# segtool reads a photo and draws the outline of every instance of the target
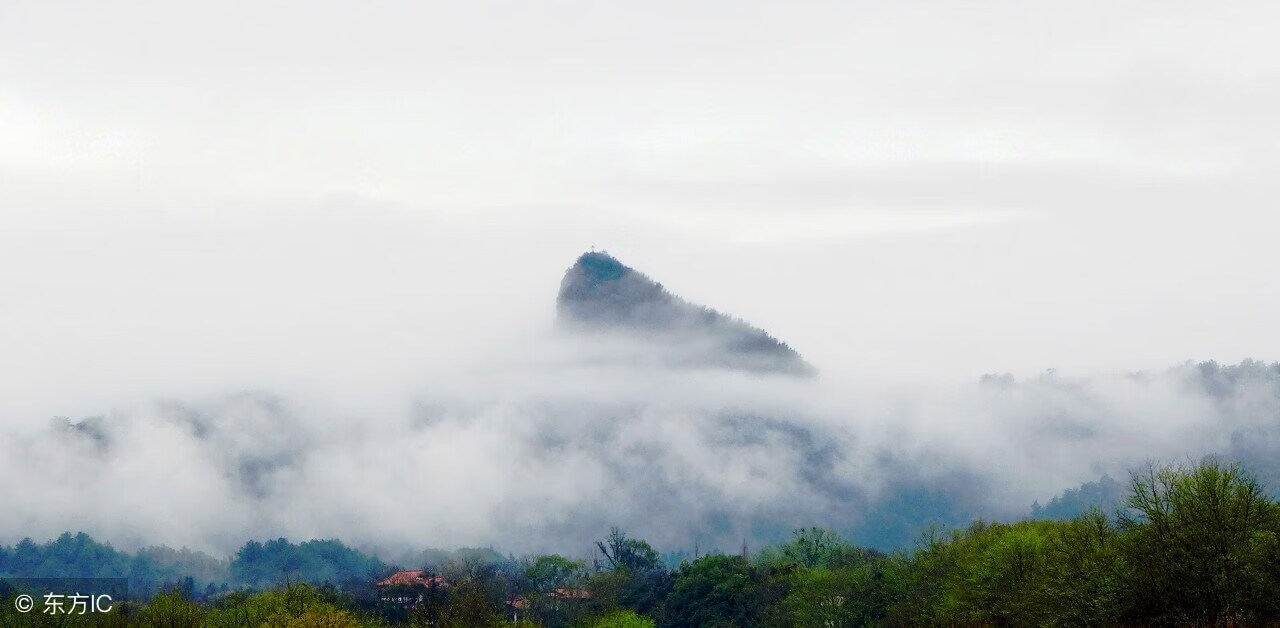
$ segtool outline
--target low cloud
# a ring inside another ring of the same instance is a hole
[[[401,391],[362,410],[358,399],[340,399],[323,391],[252,392],[143,402],[93,417],[54,419],[41,431],[0,433],[0,495],[10,513],[0,531],[5,540],[83,529],[124,546],[161,543],[228,552],[250,537],[338,537],[360,546],[396,552],[429,546],[495,545],[503,549],[577,551],[609,525],[619,525],[663,547],[732,546],[743,538],[768,541],[794,526],[816,524],[844,529],[865,542],[892,546],[934,520],[1024,516],[1031,503],[1107,473],[1116,476],[1144,460],[1233,453],[1258,461],[1273,453],[1280,407],[1280,367],[1251,362],[1232,367],[1189,364],[1154,373],[1085,377],[1049,373],[1022,383],[1001,375],[958,386],[877,387],[826,375],[816,380],[672,367],[639,359],[603,363],[600,352],[642,358],[643,346],[621,338],[608,342],[551,334],[522,349],[536,360],[486,362]]]

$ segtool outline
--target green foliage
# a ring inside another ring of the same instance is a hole
[[[1070,522],[1052,527],[1047,544],[1048,565],[1046,601],[1057,624],[1077,626],[1094,626],[1112,623],[1125,614],[1127,603],[1125,586],[1130,577],[1129,566],[1121,555],[1121,536],[1116,528],[1100,510],[1092,510]]]
[[[641,572],[620,570],[612,571],[602,571],[592,575],[586,582],[586,588],[590,595],[586,605],[587,609],[597,614],[620,608],[631,608],[643,614],[653,615],[669,596],[673,582],[672,574],[664,570],[656,569],[651,571]]]
[[[226,579],[226,563],[197,552],[154,547],[141,550],[133,556],[116,550],[107,544],[97,542],[84,532],[74,534],[64,533],[54,540],[41,544],[27,537],[12,547],[0,547],[0,576],[24,578],[56,577],[63,578],[128,578],[131,592],[144,597],[187,584],[190,590],[205,588]]]
[[[878,552],[850,545],[838,532],[821,528],[812,527],[793,530],[791,542],[775,547],[766,547],[761,551],[758,561],[761,565],[776,568],[784,568],[788,566],[799,566],[811,569],[818,567],[830,567],[846,564],[856,564],[867,560]]]
[[[597,573],[586,584],[591,596],[589,608],[597,613],[622,607],[630,608],[642,613],[651,613],[659,607],[670,591],[672,583],[670,573],[663,568],[659,555],[647,542],[629,537],[617,528],[613,528],[606,539],[596,544],[604,560],[596,560]]]
[[[959,591],[962,609],[982,620],[989,620],[1000,625],[1019,626],[1043,625],[1050,616],[1044,597],[1048,568],[1045,537],[1046,527],[1032,524],[1022,524],[1013,526],[993,525],[979,538],[974,538],[975,554],[964,571],[964,586]]]
[[[573,561],[559,555],[545,555],[526,561],[522,574],[524,578],[522,601],[528,614],[547,626],[570,626],[587,611],[587,600],[582,598],[580,593],[587,577],[585,566],[580,561]]]
[[[588,628],[655,628],[655,621],[637,614],[631,610],[619,610],[610,613],[602,617],[592,620],[587,623]]]
[[[646,541],[629,538],[615,526],[606,540],[597,542],[597,546],[608,565],[609,569],[625,571],[648,571],[656,569],[660,566],[660,556]]]
[[[1238,623],[1254,621],[1274,605],[1277,583],[1267,559],[1275,538],[1277,506],[1266,499],[1258,482],[1237,466],[1207,460],[1192,467],[1150,465],[1132,477],[1128,511],[1121,513],[1120,524],[1125,533],[1125,556],[1133,564],[1131,588],[1136,615],[1170,621],[1204,624]]]
[[[764,575],[754,568],[742,556],[710,555],[683,566],[676,576],[674,587],[666,601],[664,625],[684,627],[727,626],[758,626],[762,613]]]
[[[287,622],[282,625],[286,628],[359,628],[360,625],[348,612],[334,609],[325,609],[323,610],[309,610],[296,617],[289,618]]]
[[[557,554],[540,556],[525,568],[524,574],[532,591],[541,593],[545,593],[556,588],[576,586],[582,579],[585,574],[585,567],[580,561],[573,561]]]
[[[276,626],[285,626],[306,616],[310,618],[304,621],[318,621],[323,618],[337,620],[339,609],[317,589],[304,584],[294,584],[288,586],[251,595],[239,592],[228,595],[221,606],[211,611],[205,621],[205,628],[255,628],[263,625]]]
[[[480,588],[474,585],[462,585],[450,594],[449,601],[441,611],[438,622],[439,628],[485,628],[502,626],[504,622],[502,618]]]
[[[385,565],[379,560],[349,548],[335,540],[312,540],[297,544],[290,543],[287,539],[282,538],[262,543],[251,541],[243,545],[229,565],[230,580],[238,584],[259,588],[265,588],[288,582],[301,582],[320,584],[325,582],[340,583],[354,580],[365,581],[386,570]]]
[[[786,578],[787,587],[783,604],[787,625],[800,627],[817,626],[834,628],[838,627],[871,625],[884,619],[886,615],[886,567],[891,560],[877,553],[870,553],[858,560],[850,560],[851,553],[845,553],[842,560],[836,561],[832,566],[798,567],[787,573],[774,575]]]
[[[847,574],[824,568],[813,569],[803,568],[792,574],[790,590],[785,600],[787,610],[797,628],[833,628],[857,625],[853,608],[856,598],[852,580]]]
[[[38,591],[19,591],[11,589],[0,581],[0,626],[7,628],[123,628],[129,625],[132,618],[130,610],[126,604],[114,604],[112,613],[65,614],[51,615],[42,612]],[[15,608],[15,597],[23,592],[32,594],[37,598],[36,607],[32,612],[22,613]]]
[[[709,363],[736,368],[810,376],[816,372],[795,350],[762,330],[743,321],[708,308],[690,303],[666,290],[663,286],[604,252],[587,252],[564,275],[557,298],[558,319],[564,324],[581,328],[640,332],[649,338],[665,337],[677,341],[710,340],[719,351],[708,352],[704,359]]]
[[[334,540],[315,540],[293,545],[283,538],[263,543],[252,541],[242,547],[232,561],[220,560],[199,552],[161,547],[146,547],[131,555],[94,540],[83,532],[77,534],[65,533],[56,539],[42,544],[26,538],[12,547],[0,547],[0,576],[26,578],[51,577],[70,578],[128,578],[130,593],[145,598],[162,591],[180,589],[189,597],[208,597],[241,585],[263,590],[290,581],[317,584],[328,582],[338,584],[365,583],[376,573],[387,570],[381,561],[351,549]]]
[[[247,582],[270,582],[278,572],[336,579],[383,567],[335,541],[248,543],[229,565],[190,552],[153,548],[128,556],[83,535],[64,535],[44,545],[28,540],[0,550],[0,567],[7,575],[118,575],[173,578],[177,585],[143,603],[121,602],[118,614],[78,617],[19,614],[12,607],[13,592],[0,583],[0,627],[118,628],[129,625],[163,628],[367,628],[401,625],[426,628],[518,626],[551,628],[822,627],[951,625],[958,626],[1278,625],[1280,614],[1280,510],[1253,477],[1236,466],[1208,460],[1189,466],[1152,466],[1133,474],[1125,509],[1112,518],[1097,508],[1070,520],[1031,520],[1012,523],[976,522],[964,529],[926,531],[914,550],[887,555],[853,546],[831,530],[800,528],[786,544],[762,549],[754,562],[738,555],[708,555],[668,572],[650,545],[614,529],[598,546],[601,556],[594,569],[559,555],[536,556],[518,563],[485,548],[440,555],[448,583],[405,602],[382,601],[366,592],[293,584],[256,593],[236,590],[199,601],[195,577],[166,569],[185,564],[207,579],[224,568]]]
[[[1126,486],[1107,475],[1103,475],[1098,481],[1086,483],[1077,488],[1064,490],[1060,495],[1054,497],[1043,507],[1037,503],[1032,506],[1031,517],[1037,519],[1050,519],[1069,520],[1094,510],[1110,511],[1122,504],[1126,496]]]
[[[170,592],[154,596],[135,616],[130,624],[144,628],[198,628],[202,623],[207,611],[201,606],[184,598],[177,592]]]

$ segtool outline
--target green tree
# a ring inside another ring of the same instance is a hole
[[[622,607],[630,608],[638,612],[648,614],[654,613],[670,591],[672,580],[670,573],[663,568],[658,552],[645,541],[631,538],[615,527],[605,540],[596,542],[603,559],[595,562],[597,572],[588,580],[587,587],[591,594],[589,607],[593,612],[600,613]]]
[[[304,584],[295,584],[250,595],[242,592],[237,592],[227,596],[220,608],[212,610],[205,619],[205,628],[258,628],[263,625],[274,626],[286,626],[291,622],[308,614],[314,619],[333,617],[339,609],[314,588]]]
[[[1049,619],[1049,610],[1044,602],[1048,573],[1048,563],[1045,539],[1042,533],[1043,527],[1028,523],[1013,526],[995,525],[987,529],[981,537],[971,540],[977,547],[977,554],[968,567],[963,591],[978,619],[1006,626],[1040,626]]]
[[[526,582],[522,592],[522,599],[528,613],[546,626],[565,626],[573,624],[586,610],[586,601],[580,594],[586,574],[583,564],[558,555],[546,555],[529,562],[522,573]]]
[[[331,608],[326,609],[314,609],[305,611],[298,616],[289,618],[286,623],[282,624],[282,628],[360,628],[361,624],[348,612]]]
[[[848,550],[849,546],[837,532],[821,528],[812,527],[793,530],[793,538],[790,543],[783,545],[780,549],[784,557],[808,568],[813,568],[821,566],[829,566],[839,558],[844,556]]]
[[[678,627],[738,626],[743,627],[760,625],[763,614],[763,606],[768,597],[763,595],[762,576],[742,556],[710,555],[682,566],[676,576],[674,587],[667,599],[664,611],[664,625]]]
[[[627,571],[647,571],[657,569],[660,565],[660,556],[646,541],[629,538],[615,526],[604,541],[598,541],[597,546],[604,558],[609,569]]]
[[[857,625],[855,592],[850,574],[838,572],[825,568],[808,569],[802,568],[791,574],[791,585],[785,603],[789,615],[797,628],[843,628]]]
[[[1100,510],[1094,509],[1069,522],[1054,526],[1048,537],[1047,549],[1048,565],[1046,601],[1057,623],[1072,626],[1093,626],[1115,624],[1125,612],[1127,591],[1125,586],[1129,578],[1127,565],[1121,555],[1121,534]]]
[[[953,583],[962,575],[962,550],[960,541],[965,537],[961,531],[951,531],[944,534],[940,529],[932,528],[923,533],[914,552],[900,552],[883,561],[881,574],[884,614],[884,623],[889,626],[935,625],[955,623],[954,618],[948,616],[949,608],[955,605]],[[974,527],[981,527],[983,523],[977,522]]]
[[[170,592],[156,595],[138,612],[131,623],[142,628],[196,628],[201,625],[206,613],[205,609],[199,605],[185,599],[177,592]]]
[[[503,625],[503,618],[493,607],[482,589],[477,584],[465,583],[454,588],[450,593],[449,600],[440,611],[438,625],[442,628],[489,628]]]
[[[588,624],[589,628],[655,628],[655,621],[637,614],[631,610],[619,610],[610,613],[602,617],[592,620]]]
[[[557,554],[540,556],[524,569],[524,574],[531,589],[535,591],[545,593],[558,588],[576,586],[580,584],[585,572],[585,566],[580,562],[570,560]]]
[[[1264,550],[1275,527],[1275,506],[1266,499],[1258,482],[1238,465],[1207,459],[1194,466],[1148,466],[1143,471],[1132,473],[1128,509],[1121,513],[1119,522],[1127,537],[1126,556],[1131,564],[1134,610],[1140,615],[1169,621],[1214,625],[1255,621],[1275,596],[1257,565],[1257,555]]]

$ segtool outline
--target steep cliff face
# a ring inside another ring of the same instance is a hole
[[[642,338],[670,351],[673,361],[687,365],[732,368],[761,372],[811,376],[817,372],[798,353],[763,330],[712,309],[690,303],[664,289],[663,286],[604,252],[583,253],[565,273],[557,300],[558,320],[562,326],[580,332],[603,331],[619,332]]]

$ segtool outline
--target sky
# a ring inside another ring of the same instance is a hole
[[[998,372],[1032,378],[1049,368],[1083,377],[1164,368],[1190,360],[1280,359],[1280,291],[1275,290],[1280,111],[1280,7],[1271,2],[497,2],[75,2],[10,0],[0,5],[0,382],[0,424],[14,433],[45,429],[49,417],[125,413],[160,399],[205,399],[246,390],[269,390],[354,411],[403,412],[411,391],[466,371],[468,391],[492,371],[542,360],[559,278],[579,253],[604,248],[687,299],[742,317],[786,341],[822,371],[829,385],[894,390],[921,382],[946,387]],[[1080,482],[1099,466],[1068,473]]]

